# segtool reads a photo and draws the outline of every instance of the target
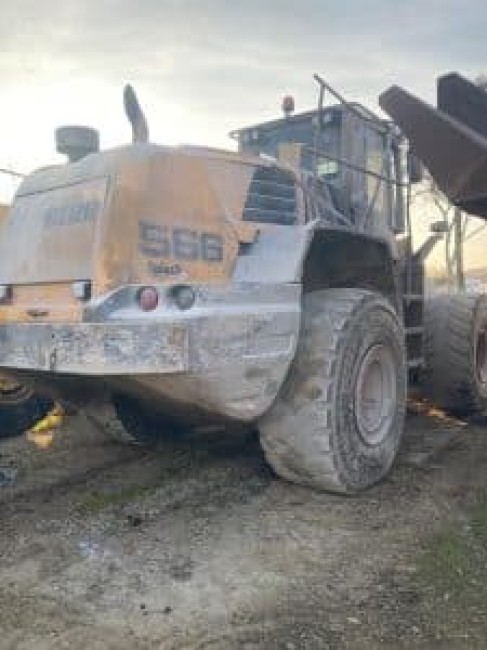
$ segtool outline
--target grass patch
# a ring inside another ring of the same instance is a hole
[[[452,524],[429,539],[418,556],[417,565],[417,574],[423,596],[423,605],[429,613],[429,624],[443,639],[454,638],[461,633],[468,639],[485,639],[487,634],[487,616],[486,612],[487,594],[487,491],[478,495],[474,505],[466,514],[465,519]]]
[[[149,485],[137,485],[128,487],[117,491],[103,492],[93,492],[80,502],[79,509],[84,513],[94,514],[109,507],[123,505],[136,500],[154,492],[158,489],[159,485],[154,483]]]
[[[433,536],[426,544],[418,560],[418,572],[423,581],[438,590],[456,595],[466,594],[473,585],[476,591],[481,583],[482,597],[487,597],[487,492],[481,492],[477,497],[475,506],[468,512],[465,521],[449,527]]]
[[[445,594],[457,596],[465,591],[471,577],[476,574],[471,550],[468,540],[458,530],[448,530],[435,535],[429,540],[418,561],[419,576],[424,584],[433,588]]]
[[[188,464],[186,457],[182,456],[180,460],[176,459],[170,466],[152,466],[144,470],[145,482],[141,484],[122,485],[118,488],[109,488],[105,490],[94,490],[83,498],[80,502],[78,506],[81,511],[87,514],[92,513],[96,513],[108,507],[124,505],[151,494],[155,492],[173,479],[192,470],[191,464]]]
[[[477,504],[472,513],[470,523],[473,534],[478,544],[487,556],[487,491],[485,491],[480,494]]]

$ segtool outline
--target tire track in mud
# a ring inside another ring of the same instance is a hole
[[[20,484],[1,494],[0,555],[4,552],[0,575],[5,581],[0,587],[0,639],[12,638],[12,649],[21,641],[26,649],[69,647],[76,650],[92,647],[224,650],[231,647],[270,650],[280,648],[337,648],[416,647],[413,643],[387,646],[398,628],[409,642],[422,600],[414,605],[409,573],[419,539],[452,508],[451,489],[464,492],[483,478],[479,467],[463,465],[487,457],[487,444],[467,433],[461,447],[442,451],[440,464],[428,457],[421,468],[406,460],[422,428],[432,424],[412,417],[408,442],[390,479],[357,498],[348,499],[310,491],[276,479],[264,463],[255,435],[186,436],[179,441],[165,443],[155,452],[119,446],[95,435],[61,439],[45,452],[34,451],[19,440],[0,449],[5,458],[20,463]]]
[[[85,485],[92,479],[99,477],[100,473],[116,468],[128,467],[132,465],[136,465],[140,463],[140,458],[127,458],[121,459],[117,458],[106,462],[97,466],[88,468],[76,474],[61,478],[46,485],[23,488],[15,488],[7,499],[0,500],[0,506],[10,505],[15,508],[19,502],[27,500],[32,503],[49,501],[66,493],[66,490],[74,489],[75,490],[79,487]]]
[[[125,494],[128,501],[135,501],[146,493],[168,490],[189,498],[188,487],[205,480],[204,474],[227,464],[233,475],[232,485],[226,483],[226,489],[217,488],[219,496],[215,495],[214,485],[207,486],[217,500],[228,502],[232,495],[238,500],[239,485],[244,477],[247,485],[240,493],[240,499],[245,498],[257,483],[272,481],[272,475],[264,460],[254,433],[230,437],[225,435],[195,437],[188,435],[178,441],[168,441],[151,450],[120,444],[98,435],[69,439],[63,434],[58,444],[47,450],[35,450],[23,441],[10,442],[5,453],[0,447],[0,458],[19,465],[18,477],[14,486],[0,490],[0,520],[32,515],[36,517],[50,510],[55,503],[58,513],[67,509],[79,516],[88,516],[89,512],[83,513],[83,501],[88,502],[88,512],[92,504],[97,509],[104,506],[123,504]],[[100,503],[89,504],[91,494],[102,494]],[[26,455],[30,458],[26,464],[23,460]]]

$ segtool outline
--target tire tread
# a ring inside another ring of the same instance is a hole
[[[421,382],[422,393],[426,398],[447,411],[458,414],[473,414],[485,410],[486,400],[479,387],[475,369],[475,342],[476,322],[482,311],[486,309],[486,296],[469,294],[435,296],[425,301],[425,330],[424,337],[425,367]]]
[[[355,492],[341,468],[339,453],[333,440],[333,413],[339,369],[339,358],[346,343],[349,331],[359,313],[369,304],[379,301],[381,308],[393,318],[397,327],[401,327],[392,306],[379,296],[369,291],[354,289],[331,289],[312,293],[305,296],[303,309],[304,313],[302,330],[296,358],[281,396],[260,423],[261,441],[266,457],[277,473],[290,480],[317,488],[340,493]],[[307,369],[320,365],[321,387],[326,387],[317,403],[308,408],[306,420],[299,415],[298,401],[302,398],[303,383],[302,378],[307,376]]]

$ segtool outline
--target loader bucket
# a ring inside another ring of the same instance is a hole
[[[450,73],[439,78],[437,86],[437,100],[438,108],[452,117],[461,122],[487,139],[487,92],[475,84],[456,73]]]
[[[389,114],[409,140],[414,152],[428,169],[438,186],[455,205],[467,212],[487,219],[487,113],[484,114],[484,105],[487,111],[487,96],[484,91],[463,79],[458,75],[448,75],[439,80],[439,101],[441,108],[437,109],[414,96],[398,86],[392,86],[380,96],[379,103],[382,109]]]

